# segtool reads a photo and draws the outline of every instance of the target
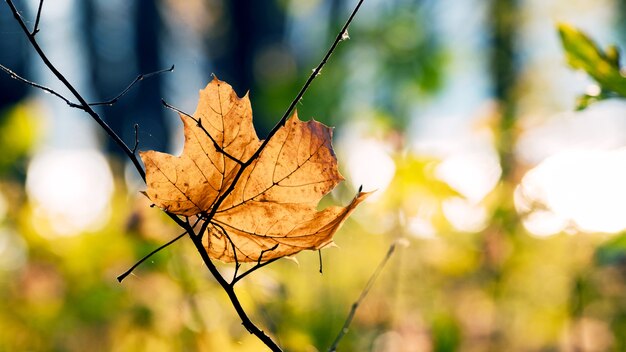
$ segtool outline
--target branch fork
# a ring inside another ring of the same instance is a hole
[[[246,271],[238,275],[240,263],[236,261],[236,271],[230,282],[226,280],[218,270],[204,247],[202,239],[209,225],[216,225],[212,220],[218,208],[232,191],[244,172],[260,155],[272,138],[285,123],[313,81],[317,77],[340,42],[349,38],[347,30],[354,17],[362,5],[363,0],[359,0],[351,14],[321,61],[306,81],[283,115],[257,150],[248,160],[242,161],[225,152],[202,125],[202,120],[196,119],[198,125],[214,143],[217,150],[240,165],[239,169],[229,187],[216,201],[208,214],[202,214],[192,224],[187,217],[182,217],[163,210],[183,230],[181,234],[154,250],[117,278],[120,282],[131,273],[134,269],[151,256],[186,236],[190,238],[208,269],[226,293],[246,330],[257,337],[269,348],[273,351],[282,351],[280,347],[266,334],[252,322],[243,308],[234,290],[235,284],[251,273],[277,260],[273,259],[263,262],[263,255],[277,247],[267,249],[261,252],[255,265]],[[123,90],[112,99],[102,102],[89,103],[82,95],[55,66],[47,56],[37,41],[36,36],[40,30],[40,23],[44,0],[40,0],[32,30],[27,27],[25,21],[14,4],[13,0],[5,0],[22,31],[41,60],[48,69],[69,91],[76,102],[50,88],[29,80],[20,76],[8,68],[0,64],[0,69],[6,73],[12,78],[53,95],[65,102],[68,106],[84,111],[97,123],[118,146],[133,164],[139,174],[145,182],[146,176],[142,165],[136,153],[139,143],[138,133],[139,125],[134,125],[135,137],[132,149],[113,131],[93,108],[95,106],[111,106],[128,93],[138,82],[155,75],[173,71],[174,65],[167,69],[139,75]],[[189,117],[189,115],[163,101],[165,106]],[[201,220],[202,224],[199,230],[194,230]],[[227,232],[222,228],[223,234],[229,238]]]

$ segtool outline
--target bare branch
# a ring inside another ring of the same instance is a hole
[[[145,172],[137,157],[132,152],[128,146],[89,105],[83,97],[67,79],[52,63],[42,49],[36,39],[34,34],[30,32],[26,25],[24,20],[15,6],[12,0],[5,0],[18,24],[34,49],[44,64],[53,74],[72,94],[79,102],[76,107],[83,110],[89,114],[122,150],[134,165],[141,177],[145,180]]]
[[[134,125],[134,129],[135,141],[134,146],[132,150],[132,153],[135,154],[139,144],[138,130],[139,126],[136,122]]]
[[[72,102],[68,99],[59,93],[50,88],[26,79],[20,76],[16,73],[3,65],[0,64],[0,69],[7,73],[11,78],[19,81],[51,94],[59,98],[65,102],[69,107],[81,109],[83,108],[80,105]]]
[[[37,13],[36,16],[36,18],[33,30],[32,29],[31,35],[34,36],[39,32],[39,24],[41,16],[42,9],[44,0],[40,0]]]
[[[194,231],[194,225],[165,210],[163,211],[186,232],[155,251],[149,256],[187,234],[192,241],[206,266],[228,296],[244,327],[258,338],[273,351],[281,351],[280,347],[267,335],[252,322],[243,308],[234,290],[234,284],[252,272],[278,259],[274,259],[261,263],[263,252],[261,254],[257,263],[254,267],[240,275],[235,277],[231,283],[227,282],[217,269],[208,254],[202,242],[202,237],[212,219],[220,205],[233,190],[245,170],[261,153],[267,144],[285,122],[312,82],[322,69],[340,41],[345,38],[347,28],[358,11],[364,0],[360,0],[330,48],[320,63],[313,72],[292,102],[281,119],[255,153],[245,163],[227,153],[212,139],[218,150],[241,166],[227,189],[215,202],[209,214],[204,214],[203,218],[204,222],[198,232]],[[13,15],[35,51],[44,64],[53,74],[71,93],[79,103],[73,103],[68,99],[51,89],[26,80],[14,74],[8,69],[4,70],[14,78],[50,93],[65,101],[69,106],[83,110],[92,117],[109,136],[123,151],[134,165],[141,177],[145,182],[145,172],[138,158],[135,154],[138,143],[138,126],[135,127],[135,145],[132,150],[104,121],[93,109],[91,105],[109,105],[114,103],[130,90],[134,84],[146,77],[148,75],[139,75],[121,94],[107,102],[89,104],[70,82],[51,62],[40,46],[35,37],[39,30],[39,26],[43,4],[43,0],[40,0],[34,27],[31,33],[27,27],[26,23],[17,9],[12,0],[5,0]],[[197,124],[204,129],[199,119]],[[211,137],[206,130],[207,136]]]
[[[164,106],[165,107],[178,113],[186,116],[192,119],[197,123],[198,121],[197,119],[188,113],[185,112],[179,109],[168,103],[163,99],[161,101]]]
[[[273,136],[286,122],[298,103],[304,95],[313,81],[320,73],[339,43],[344,40],[349,26],[356,14],[359,10],[364,0],[359,0],[353,11],[336,37],[333,43],[322,60],[314,70],[296,96],[292,101],[280,120],[279,121],[270,132],[255,154],[245,164],[250,164],[253,160],[257,158]]]
[[[359,306],[363,301],[373,286],[375,282],[378,278],[384,267],[391,257],[394,252],[396,247],[398,243],[394,241],[390,246],[385,256],[379,264],[362,291],[358,299],[352,304],[351,309],[339,333],[332,344],[327,351],[331,352],[335,352],[338,345],[345,335],[349,330],[349,327],[354,317]]]
[[[185,231],[173,239],[155,249],[141,259],[132,266],[125,272],[117,277],[118,282],[120,283],[140,265],[150,257],[174,243],[187,234],[187,231]]]
[[[150,77],[164,73],[171,72],[173,71],[175,66],[173,64],[170,68],[164,69],[149,73],[145,74],[141,74],[136,77],[124,90],[115,97],[109,100],[103,102],[89,103],[90,106],[97,106],[106,105],[110,106],[114,105],[117,101],[130,91],[134,85],[143,80]]]
[[[254,154],[244,163],[243,163],[231,182],[229,186],[223,194],[217,199],[208,215],[208,219],[212,219],[219,207],[233,190],[247,167],[251,165],[260,155],[269,142],[282,126],[284,126],[288,117],[290,116],[299,100],[300,100],[312,82],[320,72],[343,37],[354,17],[360,8],[364,0],[360,0],[357,4],[346,22],[338,34],[335,40],[320,63],[316,68],[293,100],[284,114],[277,124],[273,128]]]
[[[235,284],[246,276],[261,268],[274,262],[282,258],[274,258],[272,259],[261,263],[260,261],[254,266],[237,277],[230,283],[233,287]]]
[[[353,19],[364,0],[360,0],[356,6],[334,41],[327,53],[294,99],[281,119],[270,132],[265,140],[249,160],[243,163],[227,189],[216,201],[207,216],[206,221],[211,221],[220,205],[232,192],[245,170],[261,153],[270,140],[285,123],[287,119],[312,82],[319,73],[343,37]],[[232,304],[242,320],[243,325],[248,331],[256,336],[268,346],[273,351],[281,351],[280,347],[269,337],[253,323],[249,319],[247,315],[241,306],[233,288],[236,283],[244,277],[258,269],[274,261],[274,259],[261,264],[260,261],[252,268],[233,280],[230,284],[226,282],[212,262],[201,242],[202,231],[199,236],[192,237],[193,242],[208,268],[219,283],[228,294]]]
[[[278,243],[276,244],[270,248],[262,250],[257,261],[257,265],[261,265],[260,264],[262,261],[263,255],[267,252],[274,251],[279,245]]]
[[[227,294],[235,310],[242,321],[242,325],[246,328],[246,330],[258,338],[270,349],[275,352],[281,352],[282,350],[274,341],[252,322],[243,308],[234,290],[234,287],[225,280],[213,263],[202,243],[200,234],[207,230],[208,221],[205,221],[202,226],[198,234],[190,237],[198,252],[209,270],[216,280]],[[188,224],[185,224],[190,234],[193,233],[193,229],[190,228]]]

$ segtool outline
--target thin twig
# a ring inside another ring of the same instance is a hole
[[[323,265],[321,249],[318,249],[319,265],[319,273],[322,274],[323,274]]]
[[[234,283],[254,271],[276,260],[275,258],[264,263],[259,262],[256,266],[237,277],[230,285],[216,268],[202,242],[202,238],[210,222],[221,204],[232,191],[245,170],[261,153],[271,138],[285,122],[314,79],[319,73],[338,44],[344,37],[348,27],[364,0],[360,0],[331,47],[313,73],[306,82],[281,119],[272,130],[266,139],[248,161],[244,163],[239,162],[241,166],[228,188],[214,203],[210,213],[205,216],[205,221],[197,234],[192,225],[166,210],[163,211],[188,234],[208,269],[227,294],[244,327],[258,338],[273,351],[281,351],[280,347],[267,335],[252,322],[243,308],[234,290]],[[84,110],[96,121],[123,151],[133,164],[144,181],[146,180],[145,172],[137,156],[128,146],[103,120],[92,108],[75,88],[51,62],[45,54],[35,38],[37,32],[43,0],[41,0],[34,29],[32,33],[27,28],[24,20],[16,8],[12,0],[5,0],[14,16],[31,45],[45,65],[54,75],[71,93],[80,102],[75,104],[52,90],[36,84],[30,85],[53,94],[62,99],[72,107]],[[224,153],[230,158],[237,161],[237,159]],[[22,79],[26,83],[30,82]]]
[[[262,261],[263,255],[267,252],[273,251],[277,248],[279,244],[277,242],[275,245],[269,248],[265,249],[262,250],[257,260],[257,265],[261,265],[260,264]]]
[[[162,99],[161,101],[163,105],[167,108],[192,119],[197,125],[206,135],[212,142],[217,151],[223,154],[230,159],[241,165],[243,164],[243,162],[230,154],[223,149],[205,128],[202,123],[201,118],[196,119],[195,117],[173,106]]]
[[[163,99],[161,99],[161,103],[167,108],[172,110],[178,113],[186,116],[192,119],[197,123],[198,122],[192,115],[181,110],[168,103]]]
[[[173,65],[169,68],[160,70],[145,74],[141,74],[136,77],[124,90],[115,97],[109,100],[102,102],[89,103],[90,106],[97,106],[106,105],[110,106],[116,103],[122,97],[130,91],[134,85],[143,80],[150,77],[164,73],[173,71],[175,66]]]
[[[36,39],[34,34],[29,31],[24,20],[15,6],[12,0],[5,0],[16,20],[29,41],[31,45],[45,65],[53,74],[72,94],[78,101],[79,108],[88,113],[105,131],[109,136],[123,151],[131,161],[144,181],[145,181],[145,172],[137,157],[132,152],[128,146],[89,105],[83,97],[67,79],[52,63],[42,49]]]
[[[338,345],[348,331],[351,323],[359,306],[363,301],[373,286],[382,271],[384,267],[391,257],[397,245],[397,242],[393,242],[390,246],[385,256],[379,264],[365,286],[357,300],[352,304],[351,309],[339,333],[332,344],[327,351],[331,352],[335,352]]]
[[[243,273],[239,276],[234,279],[233,280],[230,284],[233,286],[239,281],[248,275],[257,270],[274,262],[282,258],[274,258],[264,262],[255,264],[255,266],[254,266]]]
[[[240,165],[243,165],[243,162],[230,154],[224,150],[210,134],[206,129],[202,123],[201,117],[196,120],[196,119],[192,117],[190,118],[194,119],[197,123],[197,126],[208,136],[213,143],[215,148],[221,153],[223,154],[230,159],[234,161]]]
[[[132,271],[152,256],[162,250],[174,243],[187,234],[187,231],[185,231],[179,235],[171,240],[152,251],[137,262],[126,271],[122,274],[117,277],[118,282],[122,282],[128,275],[132,273]]]
[[[79,109],[85,111],[109,136],[122,150],[133,164],[141,177],[145,181],[145,172],[137,157],[124,141],[119,137],[89,105],[83,97],[56,67],[51,62],[40,46],[35,37],[35,33],[30,33],[23,18],[15,6],[12,0],[5,0],[18,24],[34,49],[44,64],[53,74],[72,94],[80,103],[73,103],[68,99],[51,89],[36,83],[27,80],[19,76],[4,66],[1,67],[14,78],[55,95],[66,102],[70,107]],[[174,214],[165,211],[166,214],[182,228],[186,228],[184,221]]]
[[[138,147],[139,143],[138,131],[139,127],[138,123],[136,123],[134,124],[134,128],[135,142],[132,151],[133,154],[136,154],[136,151]]]
[[[337,46],[343,39],[344,34],[364,0],[360,0],[337,36],[327,53],[291,103],[281,119],[270,132],[265,140],[249,160],[242,164],[240,168],[225,191],[216,201],[213,205],[210,212],[207,216],[206,221],[211,221],[222,203],[232,192],[247,167],[253,163],[255,159],[259,157],[261,153],[270,140],[285,123],[288,117],[292,112],[295,106],[305,93],[312,82],[322,69]],[[273,351],[282,351],[274,341],[261,330],[251,321],[242,307],[234,290],[234,284],[239,280],[247,275],[272,261],[272,260],[262,264],[258,263],[251,270],[247,271],[234,280],[229,285],[225,280],[212,262],[202,243],[202,238],[205,230],[201,230],[196,236],[190,236],[193,242],[206,265],[209,270],[228,295],[235,309],[242,320],[244,327],[262,341]]]
[[[51,62],[41,48],[35,38],[34,34],[30,33],[24,21],[12,0],[5,0],[16,20],[29,41],[31,45],[45,65],[54,75],[72,94],[79,102],[78,107],[88,113],[105,131],[124,152],[132,162],[145,183],[145,173],[137,157],[125,143],[102,119],[91,107],[82,96],[65,77]],[[211,260],[202,243],[202,235],[206,229],[208,221],[204,223],[199,235],[195,235],[193,227],[174,214],[165,211],[166,214],[182,228],[183,228],[192,240],[203,261],[216,280],[227,294],[244,327],[252,334],[256,336],[273,351],[281,351],[280,347],[268,336],[252,322],[243,308],[234,290],[229,284],[221,275]]]
[[[359,0],[351,14],[340,31],[326,54],[318,65],[313,71],[299,92],[293,100],[279,121],[270,132],[265,140],[258,149],[256,153],[251,157],[247,164],[251,163],[263,150],[275,133],[283,126],[284,126],[289,116],[291,115],[297,104],[304,95],[313,81],[320,73],[339,43],[346,39],[344,36],[347,31],[350,24],[360,8],[364,0]]]
[[[282,350],[274,341],[252,322],[243,308],[234,290],[233,285],[229,284],[220,273],[217,268],[213,263],[202,243],[202,237],[208,226],[208,221],[205,221],[197,234],[193,230],[188,224],[184,224],[189,234],[195,234],[189,236],[205,264],[220,286],[221,286],[228,296],[235,310],[242,321],[242,324],[247,331],[255,336],[274,352],[282,352]]]
[[[47,92],[59,98],[65,102],[69,107],[75,108],[82,109],[82,106],[78,104],[72,102],[68,99],[59,93],[50,88],[34,82],[26,79],[20,76],[16,73],[10,69],[0,64],[0,69],[7,73],[11,78],[19,81],[29,85]]]
[[[364,0],[359,0],[351,14],[320,63],[309,77],[299,92],[290,104],[282,117],[269,133],[267,137],[261,144],[254,154],[244,163],[243,163],[226,190],[217,200],[214,204],[208,216],[209,220],[213,218],[219,207],[233,190],[247,167],[251,165],[260,155],[271,139],[286,122],[288,117],[290,116],[299,100],[300,100],[308,89],[310,85],[325,65],[337,46],[343,39],[344,35],[353,19],[360,8]]]
[[[32,36],[36,35],[39,31],[39,24],[41,16],[42,9],[44,0],[40,0],[37,12],[36,17],[35,23],[33,29],[31,33]]]

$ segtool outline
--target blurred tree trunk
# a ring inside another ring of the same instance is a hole
[[[516,118],[515,89],[518,74],[515,49],[515,41],[516,27],[519,22],[517,0],[492,0],[489,9],[489,24],[491,35],[491,49],[489,56],[491,70],[490,74],[493,87],[493,94],[499,105],[501,117],[497,139],[497,146],[501,161],[502,173],[501,180],[506,181],[511,179],[515,164],[514,153],[515,136],[513,132]]]
[[[493,90],[493,97],[497,101],[499,110],[498,122],[494,129],[494,135],[502,172],[499,186],[496,190],[496,206],[493,212],[489,227],[483,232],[483,266],[486,276],[486,284],[491,288],[491,292],[494,302],[498,306],[502,295],[502,285],[501,278],[506,276],[506,264],[512,252],[506,249],[515,245],[514,240],[521,226],[519,217],[515,209],[513,201],[513,191],[518,181],[515,174],[516,167],[515,150],[516,99],[515,90],[518,78],[518,66],[516,52],[516,31],[519,24],[518,10],[519,6],[517,0],[491,0],[489,5],[488,22],[489,33],[491,33],[489,59],[490,74]],[[491,334],[490,345],[490,351],[499,351],[506,350],[507,342],[504,332],[510,317],[495,315],[494,329]]]
[[[150,134],[150,138],[141,140],[141,149],[167,150],[169,136],[165,123],[164,110],[160,102],[163,96],[163,75],[157,75],[140,85],[137,91],[138,105],[134,103],[125,125],[126,136],[135,134],[132,128],[135,122],[146,129]],[[159,9],[160,1],[146,0],[138,0],[134,13],[135,36],[134,41],[138,74],[153,72],[169,66],[169,64],[164,64],[161,59],[160,34],[163,30],[163,24]],[[131,80],[136,75],[131,75]]]
[[[28,68],[30,49],[27,40],[20,35],[16,35],[21,31],[11,12],[6,9],[0,12],[0,63],[22,76],[28,78],[27,68]],[[2,94],[0,94],[0,111],[2,111],[18,102],[25,97],[30,87],[23,83],[13,79],[8,75],[0,71],[0,87],[2,87]],[[26,18],[31,18],[24,1],[16,0],[15,4],[18,8],[23,9],[22,15]],[[0,115],[1,120],[4,115]]]
[[[83,21],[90,75],[96,99],[101,101],[109,99],[117,95],[139,74],[148,73],[164,68],[161,60],[160,39],[159,34],[162,30],[162,23],[158,8],[158,1],[141,0],[134,2],[113,1],[109,3],[105,0],[89,0],[82,3]],[[162,96],[162,76],[153,76],[148,80],[138,84],[113,106],[102,108],[103,115],[108,124],[132,147],[134,140],[134,124],[138,122],[140,133],[140,149],[149,149],[166,150],[168,143],[168,135],[164,121],[164,111],[160,103]],[[122,151],[107,138],[107,151],[119,155]]]
[[[255,61],[262,51],[274,45],[282,43],[284,38],[286,16],[278,1],[222,1],[225,11],[220,33],[208,33],[207,42],[207,49],[214,68],[214,73],[221,79],[229,82],[240,95],[244,92],[263,88],[263,82],[258,82],[255,76]],[[260,136],[265,135],[271,128],[277,117],[270,116],[261,106],[255,106],[254,112],[256,125]]]

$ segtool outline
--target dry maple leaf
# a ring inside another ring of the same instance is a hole
[[[316,209],[318,202],[343,179],[337,168],[337,161],[331,145],[332,129],[316,121],[301,122],[295,113],[276,133],[255,160],[247,163],[261,145],[252,123],[252,113],[248,94],[240,99],[229,84],[214,78],[200,94],[198,106],[193,116],[180,115],[184,126],[185,142],[182,154],[178,157],[154,151],[139,153],[146,167],[147,195],[158,206],[174,214],[188,216],[214,214],[208,225],[208,235],[204,236],[204,244],[210,257],[228,262],[258,262],[295,254],[306,249],[319,249],[332,243],[332,237],[342,223],[368,194],[361,191],[347,207],[332,206],[320,211]],[[229,189],[236,175],[244,165],[244,170],[233,188]],[[225,198],[218,204],[219,198]]]

